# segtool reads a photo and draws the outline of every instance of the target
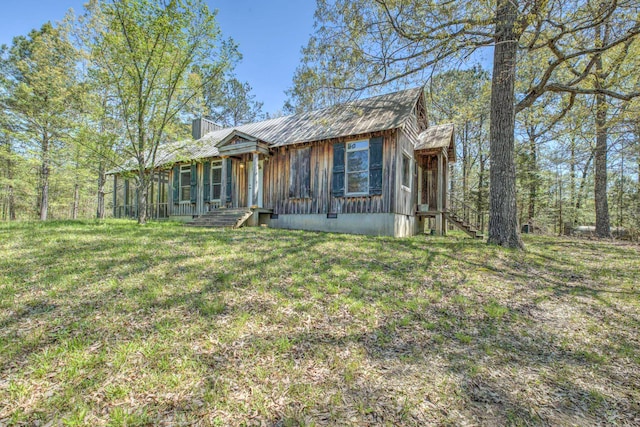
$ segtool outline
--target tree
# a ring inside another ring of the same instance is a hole
[[[72,126],[70,119],[70,113],[74,107],[77,93],[75,63],[77,56],[75,50],[69,41],[64,27],[55,27],[47,22],[41,29],[31,31],[27,37],[22,36],[14,38],[5,67],[9,70],[8,89],[5,100],[6,108],[13,117],[15,125],[29,143],[36,146],[40,161],[38,203],[39,219],[47,220],[49,202],[49,180],[51,172],[52,154],[63,142]]]
[[[156,154],[159,145],[179,132],[178,118],[205,90],[212,91],[219,87],[224,76],[237,56],[234,43],[223,41],[215,20],[215,13],[211,13],[203,0],[174,0],[166,2],[157,2],[146,0],[114,0],[100,3],[92,12],[104,21],[104,29],[93,38],[92,46],[97,74],[101,81],[113,88],[119,117],[125,129],[125,153],[134,159],[137,180],[138,198],[138,223],[146,223],[148,190],[153,169],[156,165]]]
[[[225,82],[220,90],[211,93],[207,93],[206,99],[206,103],[210,111],[211,118],[216,122],[227,127],[232,126],[236,126],[256,121],[261,115],[263,103],[255,101],[255,95],[251,95],[252,89],[248,82],[242,83],[236,78],[231,78]]]
[[[304,95],[317,90],[321,95],[338,89],[366,90],[376,86],[421,80],[428,69],[470,56],[478,47],[493,46],[493,62],[490,137],[491,170],[489,242],[509,247],[523,247],[518,231],[515,187],[514,138],[516,113],[530,107],[546,92],[592,95],[601,94],[624,100],[631,99],[631,94],[593,86],[589,78],[598,56],[637,37],[640,31],[635,0],[613,0],[596,9],[590,0],[528,1],[509,0],[456,2],[448,1],[427,2],[412,0],[319,0],[315,16],[317,30],[303,52],[303,62],[296,72],[293,90]],[[517,55],[535,52],[543,59],[537,78],[521,93],[515,94]],[[615,22],[619,31],[599,47],[589,47],[574,43],[579,39],[593,33],[593,29],[606,22]]]
[[[460,160],[453,169],[453,173],[451,181],[452,187],[458,173],[462,176],[459,191],[451,190],[452,195],[460,194],[463,203],[462,207],[462,215],[465,220],[483,228],[483,211],[486,202],[484,188],[484,160],[486,156],[483,149],[488,136],[487,126],[489,113],[490,85],[490,75],[480,67],[475,67],[467,70],[452,70],[432,76],[431,83],[427,86],[429,106],[428,107],[430,123],[454,122],[457,131],[455,136]],[[469,207],[474,203],[476,212],[479,217],[471,218],[471,213]]]

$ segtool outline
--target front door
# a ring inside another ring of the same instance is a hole
[[[247,177],[248,189],[247,198],[249,206],[257,205],[259,208],[263,207],[263,173],[264,161],[259,159],[258,166],[258,177],[257,200],[253,200],[254,196],[254,185],[255,179],[254,174],[254,170],[253,166],[250,161],[247,173],[248,173]]]

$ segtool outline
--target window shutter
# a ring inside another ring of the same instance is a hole
[[[196,162],[191,164],[190,185],[190,201],[193,205],[197,202],[197,166]]]
[[[370,163],[369,166],[369,195],[382,195],[382,183],[383,161],[383,137],[371,138],[369,144]]]
[[[180,169],[179,165],[175,165],[173,169],[173,203],[178,205],[179,201],[179,196],[180,176],[179,178],[180,173]]]
[[[209,161],[204,162],[203,179],[203,202],[210,202],[210,197],[211,191],[210,187],[211,181],[210,183],[211,162]]]
[[[226,161],[226,201],[227,203],[231,203],[232,199],[232,160],[231,158],[227,158]]]
[[[343,197],[344,193],[345,169],[345,143],[335,143],[333,146],[333,165],[332,188],[332,193],[334,197]]]

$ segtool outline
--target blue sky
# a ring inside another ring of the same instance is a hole
[[[251,85],[258,101],[264,102],[264,112],[273,113],[281,109],[286,98],[284,91],[290,87],[293,74],[299,62],[301,49],[306,43],[313,28],[313,16],[316,0],[207,0],[211,9],[218,9],[218,22],[225,37],[232,37],[238,44],[244,60],[236,67],[236,73],[241,81],[248,81]],[[78,14],[82,12],[84,0],[0,0],[0,44],[10,44],[14,36],[27,34],[32,28],[38,28],[47,21],[55,22],[61,20],[69,8],[73,8]]]

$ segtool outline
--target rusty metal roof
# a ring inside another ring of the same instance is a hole
[[[155,162],[158,166],[185,160],[193,160],[219,156],[217,145],[234,132],[242,132],[265,142],[272,147],[276,147],[369,133],[403,127],[406,121],[411,115],[423,88],[414,88],[354,101],[310,112],[287,116],[239,126],[212,131],[195,141],[183,141],[164,144],[159,147]],[[110,173],[131,169],[128,162]]]
[[[306,113],[281,117],[264,121],[238,126],[234,129],[264,141],[274,147],[336,138],[373,132],[401,127],[410,115],[422,90],[420,87],[346,103]],[[215,145],[227,136],[231,129],[227,128],[206,134],[202,139]]]

